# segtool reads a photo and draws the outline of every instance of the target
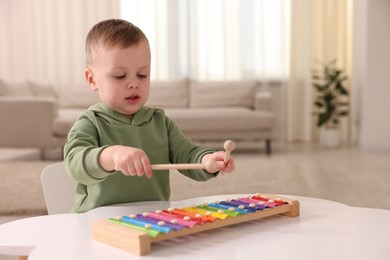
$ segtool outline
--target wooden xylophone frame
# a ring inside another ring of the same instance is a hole
[[[231,225],[276,215],[282,215],[290,217],[295,217],[299,216],[299,201],[286,198],[269,194],[258,194],[262,197],[270,199],[279,200],[288,203],[283,205],[237,216],[238,217],[229,217],[223,220],[217,220],[200,225],[197,225],[192,228],[184,228],[178,231],[171,231],[167,234],[160,234],[156,237],[150,237],[147,233],[115,223],[105,219],[94,221],[92,228],[92,233],[93,239],[97,240],[138,255],[148,255],[151,251],[151,244],[157,242],[177,237],[196,233],[209,230]]]

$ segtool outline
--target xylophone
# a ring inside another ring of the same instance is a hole
[[[284,215],[290,217],[295,217],[299,216],[299,203],[298,201],[269,194],[256,194],[254,195],[221,201],[188,206],[181,208],[172,208],[164,210],[158,210],[155,212],[150,212],[94,221],[92,230],[94,239],[139,255],[145,255],[151,253],[151,244],[160,241],[186,235],[244,222],[276,215]]]

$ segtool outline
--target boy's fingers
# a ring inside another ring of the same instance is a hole
[[[152,176],[152,171],[151,170],[149,171],[145,171],[145,173],[147,177],[147,178],[151,178]]]
[[[230,172],[234,171],[235,167],[234,162],[233,160],[229,160],[226,164],[224,162],[223,165],[221,168],[222,171],[226,172]]]
[[[146,164],[148,165],[144,165],[144,172],[147,178],[151,178],[152,176],[152,169],[150,164]]]
[[[145,170],[144,169],[143,164],[140,162],[136,161],[135,163],[134,161],[134,165],[135,171],[137,176],[141,176],[144,175]]]
[[[144,173],[146,174],[147,178],[151,178],[152,176],[152,168],[150,162],[148,158],[144,158],[146,159],[141,160],[143,165]]]
[[[127,168],[127,172],[126,175],[135,176],[137,175],[137,172],[133,165],[132,165]]]

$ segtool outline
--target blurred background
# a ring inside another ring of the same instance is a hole
[[[122,18],[131,21],[146,33],[152,48],[152,80],[171,80],[185,78],[201,81],[223,81],[249,79],[258,81],[258,88],[270,90],[274,95],[274,109],[277,114],[275,136],[279,140],[294,142],[298,141],[309,142],[318,139],[318,129],[312,116],[313,104],[312,69],[320,62],[326,63],[336,58],[338,68],[343,69],[348,78],[345,83],[349,91],[350,112],[348,117],[342,120],[342,138],[344,143],[359,145],[363,148],[390,149],[390,120],[386,115],[390,108],[386,98],[390,96],[389,80],[390,56],[390,33],[388,29],[390,24],[390,2],[385,0],[315,0],[277,1],[232,0],[226,1],[162,0],[158,1],[148,0],[98,0],[70,1],[60,0],[1,0],[0,5],[0,80],[17,79],[51,83],[55,87],[71,82],[84,83],[83,72],[85,64],[84,43],[87,32],[96,22],[109,18]]]

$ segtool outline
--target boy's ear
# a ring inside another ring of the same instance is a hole
[[[96,85],[95,82],[93,73],[91,69],[90,68],[86,68],[84,72],[87,83],[89,86],[93,91],[97,91],[98,90]]]

